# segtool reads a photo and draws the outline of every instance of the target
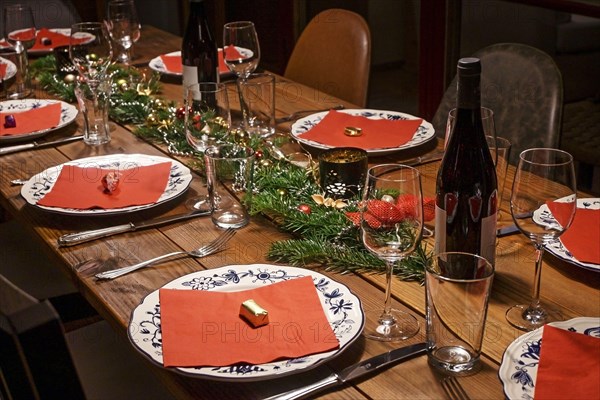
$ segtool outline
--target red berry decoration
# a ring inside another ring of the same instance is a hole
[[[401,221],[404,217],[404,216],[401,210],[393,204],[382,200],[373,199],[368,201],[367,208],[368,212],[383,224],[381,225],[392,225]]]
[[[178,107],[176,111],[176,118],[180,119],[180,120],[184,119],[185,115],[185,107]]]
[[[264,154],[262,150],[256,150],[255,153],[255,157],[257,160],[261,160],[264,156]]]
[[[306,204],[301,204],[297,207],[298,209],[298,210],[307,215],[311,214],[311,210],[312,211],[310,206]]]

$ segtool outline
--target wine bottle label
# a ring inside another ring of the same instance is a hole
[[[198,67],[194,66],[183,65],[182,82],[184,87],[197,83],[198,83]]]

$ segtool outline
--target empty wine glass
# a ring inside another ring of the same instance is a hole
[[[118,62],[129,66],[133,58],[132,53],[134,43],[138,41],[141,35],[141,26],[137,14],[135,4],[133,0],[110,0],[107,6],[107,19],[105,22],[112,39],[119,49],[115,58]]]
[[[224,62],[230,70],[238,76],[237,84],[241,111],[242,113],[242,127],[248,127],[248,108],[243,98],[241,87],[242,83],[256,70],[260,60],[260,48],[257,34],[253,22],[247,21],[238,21],[224,24],[223,37],[223,50]]]
[[[391,302],[391,287],[394,267],[415,249],[422,235],[423,221],[421,179],[419,171],[411,167],[398,164],[382,164],[369,169],[361,203],[361,237],[366,248],[386,263],[386,283],[384,308],[373,313],[367,313],[367,322],[364,333],[368,338],[384,341],[395,341],[410,338],[418,332],[419,324],[414,316],[404,311],[392,309]]]
[[[533,242],[536,251],[535,274],[531,302],[527,305],[517,305],[510,308],[506,313],[506,318],[511,325],[523,330],[530,331],[540,327],[549,322],[563,319],[559,311],[543,307],[540,302],[540,283],[543,253],[545,245],[553,241],[568,229],[572,222],[576,211],[576,182],[572,156],[568,153],[557,149],[541,148],[527,149],[521,153],[513,185],[510,203],[513,220],[519,229]],[[546,204],[551,202],[559,202],[562,210],[560,217],[552,215]]]
[[[229,133],[231,122],[230,110],[226,86],[221,83],[205,82],[190,85],[184,88],[184,126],[187,143],[200,153],[204,153],[208,148],[222,142]],[[190,208],[211,210],[209,195],[190,199],[187,204]]]
[[[22,79],[15,91],[11,94],[11,98],[16,99],[24,98],[30,95],[31,93],[27,51],[35,44],[36,36],[36,29],[32,10],[29,6],[21,4],[14,4],[4,7],[4,17],[3,21],[5,38],[19,56],[17,61],[17,67],[21,72]]]

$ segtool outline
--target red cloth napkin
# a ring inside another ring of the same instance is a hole
[[[70,36],[57,32],[52,31],[46,28],[43,28],[38,31],[35,43],[31,50],[51,50],[57,47],[64,46],[68,46],[70,43]],[[74,39],[74,44],[77,44],[85,42],[90,39],[86,38],[82,38],[80,39]],[[50,39],[50,43],[46,45],[42,44],[43,38]]]
[[[37,204],[41,206],[81,209],[90,209],[94,208],[113,209],[155,203],[163,193],[167,184],[171,167],[170,161],[147,166],[132,167],[118,171],[122,174],[116,190],[109,194],[104,192],[104,186],[101,179],[114,169],[104,169],[92,166],[84,168],[71,165],[64,165],[51,191],[44,196]]]
[[[302,139],[310,140],[330,146],[337,147],[357,147],[365,150],[383,148],[393,148],[401,146],[411,140],[417,129],[422,124],[422,119],[404,120],[371,119],[361,116],[356,116],[334,110],[330,110],[328,114],[316,125],[311,129],[301,135]],[[355,137],[348,136],[344,133],[345,127],[358,127],[362,129],[362,135]]]
[[[57,102],[39,108],[35,108],[25,111],[8,111],[0,113],[0,136],[27,134],[55,127],[60,123],[61,109],[61,103]],[[14,116],[16,123],[16,127],[10,128],[4,127],[5,121],[5,117],[10,115]]]
[[[590,263],[600,264],[600,210],[594,210],[578,208],[576,212],[574,220],[572,224],[560,237],[561,242],[578,261]],[[557,202],[548,202],[547,204],[555,219],[560,223],[569,218],[569,207],[565,203]]]
[[[225,366],[240,362],[259,364],[283,358],[293,358],[333,350],[340,346],[328,322],[311,277],[303,277],[250,290],[233,292],[160,289],[161,326],[163,347],[163,360],[164,366],[190,367],[195,366]],[[268,312],[269,324],[258,328],[251,327],[239,316],[240,304],[248,299],[252,299]]]
[[[167,70],[172,73],[181,74],[183,70],[181,55],[161,55],[160,57]],[[229,68],[224,63],[223,53],[221,49],[219,49],[218,53],[219,73],[222,74],[230,72]],[[239,54],[234,46],[232,52]]]
[[[3,63],[0,63],[0,79],[3,79],[6,73],[7,68],[7,64]]]
[[[595,400],[600,399],[600,338],[580,334],[545,325],[543,329],[542,342],[540,353],[540,361],[538,366],[534,398],[538,400],[551,399],[555,400],[562,399],[591,399]]]

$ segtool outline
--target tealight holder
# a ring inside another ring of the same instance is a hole
[[[361,194],[364,184],[368,168],[368,156],[366,151],[360,148],[346,147],[328,149],[319,155],[319,180],[321,188],[324,192],[326,197],[330,197],[334,199],[349,199]]]
[[[76,68],[72,62],[69,55],[69,46],[68,45],[64,46],[59,46],[54,48],[53,52],[55,57],[56,63],[56,71],[58,75],[64,78],[68,75],[72,75],[76,74]]]

